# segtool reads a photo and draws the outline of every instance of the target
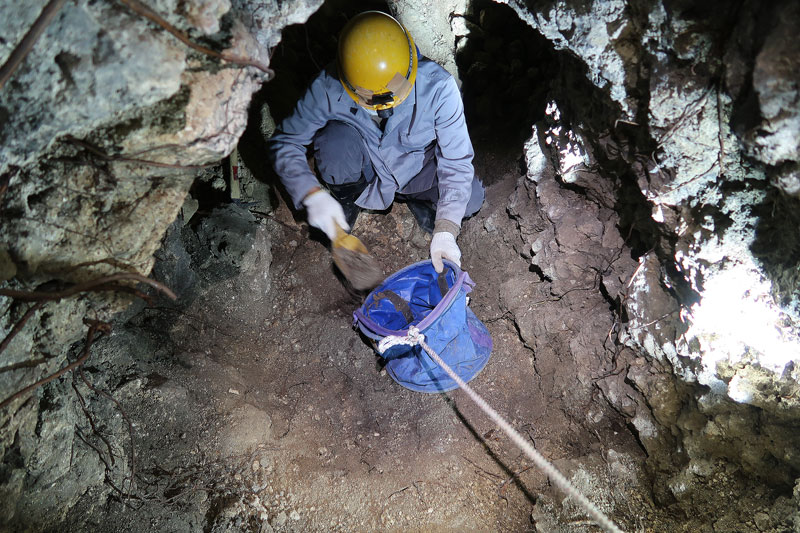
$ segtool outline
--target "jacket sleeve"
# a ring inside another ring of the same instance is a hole
[[[328,75],[324,70],[312,83],[304,95],[298,102],[292,114],[283,120],[270,140],[268,146],[268,154],[275,170],[297,209],[302,207],[301,201],[311,189],[319,184],[315,174],[310,170],[306,155],[306,147],[312,143],[315,133],[327,123],[331,108],[328,91]]]
[[[472,162],[474,154],[465,119],[463,104],[459,90],[454,78],[448,77],[437,92],[434,106],[435,120],[434,124],[437,138],[436,154],[437,158],[437,171],[439,186],[439,198],[436,219],[444,219],[460,225],[470,198],[474,173]]]

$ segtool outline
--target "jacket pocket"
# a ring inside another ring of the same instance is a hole
[[[421,161],[416,168],[420,169],[408,181],[400,185],[398,192],[401,194],[414,194],[426,191],[433,187],[436,183],[436,163],[434,147],[434,143],[430,143],[423,154],[415,154],[414,157],[419,157]]]
[[[435,130],[432,128],[427,129],[401,133],[400,137],[400,141],[402,145],[411,151],[424,150],[429,144],[435,140]]]

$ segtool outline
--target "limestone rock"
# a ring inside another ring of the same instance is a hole
[[[233,148],[244,130],[251,97],[267,78],[263,72],[196,52],[156,25],[118,3],[80,0],[65,3],[0,93],[0,181],[3,185],[0,246],[3,251],[3,286],[23,290],[81,282],[119,271],[149,275],[166,229],[176,218],[199,167],[222,160]],[[87,486],[100,483],[94,451],[76,453],[71,474],[63,474],[60,461],[69,454],[52,446],[72,441],[69,427],[62,427],[53,439],[15,448],[26,428],[25,401],[37,404],[41,394],[53,394],[52,404],[74,401],[73,392],[49,386],[10,405],[0,415],[0,455],[7,454],[0,489],[4,493],[1,529],[13,523],[38,529],[61,514]],[[278,42],[282,26],[303,21],[321,4],[321,0],[288,4],[222,0],[191,2],[164,0],[147,5],[181,32],[215,51],[269,63],[268,49]],[[71,344],[85,335],[84,316],[107,320],[130,304],[130,297],[106,292],[49,303],[33,316],[3,354],[6,364],[33,365],[0,374],[3,397],[62,367]],[[0,26],[0,62],[5,62],[47,2],[12,2],[5,6]],[[29,307],[3,298],[4,308],[9,310],[0,323],[5,336]],[[260,250],[240,253],[240,261],[252,267],[269,265],[268,242],[262,237]],[[54,489],[20,490],[34,485],[33,460],[41,467],[37,477],[59,481]],[[261,271],[258,294],[263,297],[269,286]],[[60,411],[52,415],[67,425],[70,419]],[[182,288],[191,288],[191,280],[182,280]]]

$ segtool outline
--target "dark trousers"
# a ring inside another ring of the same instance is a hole
[[[330,121],[315,135],[314,144],[315,163],[321,178],[347,211],[345,204],[354,203],[369,183],[377,177],[363,139],[356,129],[342,121]],[[398,192],[395,197],[401,201],[415,201],[430,204],[434,212],[439,199],[438,178],[436,172],[435,144],[431,144],[426,150],[422,169],[403,189],[418,192],[408,193]],[[477,176],[473,179],[471,195],[465,211],[465,218],[474,215],[480,208],[484,200],[484,188]]]

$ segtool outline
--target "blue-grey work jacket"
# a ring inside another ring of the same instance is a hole
[[[474,172],[472,161],[474,155],[464,116],[462,99],[454,78],[444,69],[433,61],[423,58],[419,61],[415,84],[410,94],[394,111],[382,132],[366,110],[357,105],[345,91],[333,68],[323,70],[296,105],[294,112],[281,123],[269,144],[269,152],[275,169],[298,209],[305,194],[320,183],[307,164],[306,147],[312,143],[315,133],[332,120],[342,121],[354,127],[364,139],[376,176],[355,202],[362,208],[380,210],[390,207],[396,192],[405,193],[420,192],[407,189],[408,183],[421,171],[426,147],[435,141],[439,195],[436,219],[442,218],[460,225],[470,196]]]

